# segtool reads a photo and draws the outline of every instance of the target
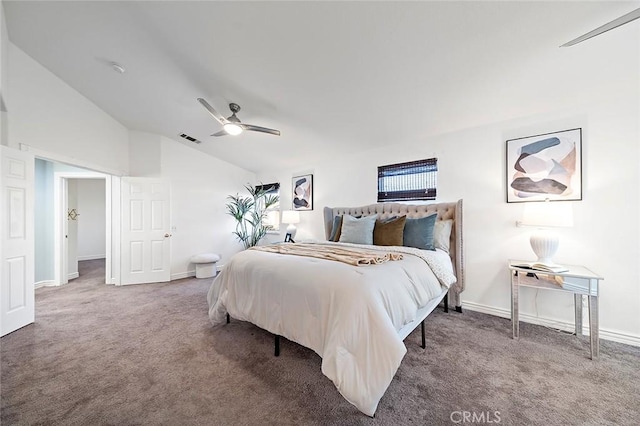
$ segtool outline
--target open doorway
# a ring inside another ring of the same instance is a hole
[[[112,232],[111,207],[111,176],[81,168],[36,158],[35,166],[35,287],[64,285],[79,275],[78,261],[103,259],[104,283],[112,283],[111,263]]]
[[[67,275],[69,280],[77,278],[82,274],[91,273],[97,268],[105,269],[106,247],[106,183],[104,178],[67,178],[67,185],[67,260],[68,266]]]

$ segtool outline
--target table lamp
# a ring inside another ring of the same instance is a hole
[[[282,222],[289,224],[285,232],[290,235],[291,240],[293,240],[295,236],[297,229],[295,225],[300,222],[300,217],[299,212],[291,210],[285,210],[282,214]]]
[[[559,246],[559,237],[553,228],[562,227],[569,227],[573,226],[573,217],[572,204],[567,202],[550,202],[548,199],[544,202],[531,202],[524,205],[523,218],[521,222],[516,222],[517,226],[529,226],[537,228],[530,236],[530,241],[531,247],[538,258],[536,263],[540,263],[550,266],[554,266],[553,258]]]

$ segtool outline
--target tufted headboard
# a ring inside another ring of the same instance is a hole
[[[368,216],[369,215],[378,214],[380,219],[384,219],[394,216],[401,216],[405,215],[409,218],[422,218],[437,212],[437,221],[451,219],[453,223],[450,239],[450,255],[453,265],[457,281],[450,289],[450,293],[453,302],[457,308],[461,307],[460,294],[465,289],[464,266],[463,230],[463,218],[462,199],[455,202],[419,205],[394,203],[379,203],[361,207],[324,207],[324,216],[325,238],[330,238],[334,217],[343,214]]]

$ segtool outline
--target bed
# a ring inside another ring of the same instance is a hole
[[[246,250],[233,256],[214,281],[208,293],[209,316],[214,327],[228,322],[230,317],[252,323],[276,335],[276,356],[280,335],[313,350],[322,358],[322,373],[331,380],[344,398],[365,414],[373,416],[380,400],[391,382],[407,350],[403,341],[416,327],[422,325],[422,344],[424,348],[424,319],[443,301],[446,310],[451,302],[461,312],[460,294],[464,289],[464,271],[462,213],[462,201],[424,205],[385,203],[353,208],[324,208],[325,237],[329,240],[336,215],[375,216],[381,220],[403,216],[417,220],[437,213],[437,221],[451,221],[448,253],[440,250],[424,250],[408,247],[381,247],[335,242],[319,242],[282,245],[284,250],[291,250],[317,247],[319,253],[355,249],[399,259],[371,265],[359,266],[323,258],[273,253],[268,250],[278,250],[277,246]]]

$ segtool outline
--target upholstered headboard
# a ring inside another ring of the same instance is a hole
[[[462,199],[455,202],[419,205],[394,203],[379,203],[361,207],[324,207],[324,215],[325,235],[327,239],[331,236],[334,216],[346,214],[355,216],[360,215],[368,216],[369,215],[378,214],[380,219],[384,219],[394,216],[401,216],[405,215],[409,218],[421,218],[437,213],[437,221],[451,219],[453,223],[450,239],[450,254],[457,280],[450,290],[452,301],[456,307],[461,307],[460,294],[465,289],[463,234],[463,218]]]

